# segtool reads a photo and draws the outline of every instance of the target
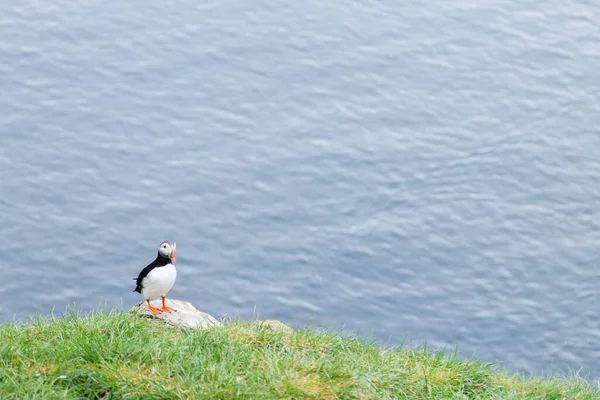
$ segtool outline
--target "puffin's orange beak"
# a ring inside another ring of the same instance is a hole
[[[176,253],[176,243],[173,243],[172,252],[171,250],[170,258],[174,261],[175,261],[177,256]]]

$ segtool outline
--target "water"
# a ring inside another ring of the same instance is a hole
[[[280,319],[297,327],[322,326],[373,337],[383,344],[429,344],[437,348],[458,346],[463,355],[501,363],[513,371],[557,375],[572,370],[591,377],[600,377],[600,312],[598,307],[600,227],[600,91],[598,3],[497,0],[478,7],[471,2],[327,2],[221,1],[169,3],[154,1],[120,3],[25,0],[5,3],[0,22],[0,169],[1,319],[62,312],[69,306],[91,311],[103,301],[124,309],[141,300],[131,279],[154,257],[158,244],[164,239],[177,240],[179,280],[170,294],[214,315]]]

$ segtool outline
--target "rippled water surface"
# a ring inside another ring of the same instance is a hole
[[[600,6],[593,2],[492,0],[479,7],[468,1],[368,2],[183,1],[81,2],[5,1],[0,18],[0,229],[2,284],[0,318],[6,320],[63,311],[69,305],[91,311],[104,301],[125,309],[140,300],[131,279],[155,256],[158,243],[167,238],[177,241],[179,278],[170,296],[185,299],[212,315],[279,319],[298,327],[317,325],[373,337],[383,344],[428,343],[437,348],[458,346],[462,354],[500,362],[512,370],[543,374],[582,370],[583,376],[600,377],[599,244],[600,240]]]

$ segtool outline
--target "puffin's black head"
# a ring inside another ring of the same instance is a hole
[[[176,259],[176,244],[175,242],[167,241],[163,241],[160,245],[158,251],[158,255],[161,257],[170,259],[173,263]]]

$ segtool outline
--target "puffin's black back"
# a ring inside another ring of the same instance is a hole
[[[157,258],[151,263],[143,269],[140,273],[137,278],[133,278],[133,280],[136,280],[136,287],[133,292],[137,292],[141,294],[141,291],[143,287],[142,282],[145,277],[156,267],[162,267],[167,265],[171,263],[170,259],[162,256],[158,252]]]

